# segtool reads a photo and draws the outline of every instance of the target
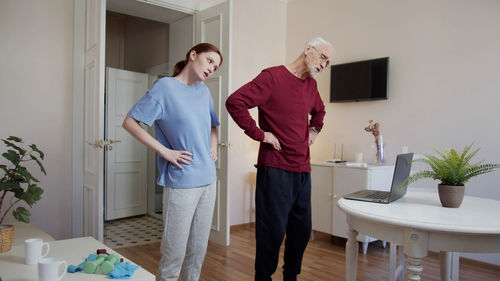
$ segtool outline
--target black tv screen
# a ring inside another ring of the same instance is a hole
[[[375,100],[388,99],[388,71],[389,57],[375,59],[332,65],[331,71],[330,103],[341,102]]]

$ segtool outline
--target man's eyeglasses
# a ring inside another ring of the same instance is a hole
[[[329,66],[330,62],[328,57],[324,54],[319,52],[319,50],[318,50],[313,46],[310,47],[315,50],[320,56],[320,59],[323,64],[325,64],[325,68],[327,68]]]

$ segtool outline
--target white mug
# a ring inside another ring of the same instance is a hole
[[[67,265],[68,265],[66,261],[55,258],[43,258],[38,261],[38,273],[39,281],[58,281],[62,279],[65,274],[67,270]]]
[[[25,263],[30,265],[33,264],[37,264],[40,258],[46,257],[48,253],[50,248],[49,244],[47,242],[43,242],[43,240],[39,238],[31,238],[33,239],[29,239],[25,240]]]

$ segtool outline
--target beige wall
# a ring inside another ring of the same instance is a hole
[[[278,0],[233,0],[232,55],[232,92],[251,80],[265,68],[285,63],[286,6],[286,4]],[[254,183],[256,170],[253,166],[256,162],[259,144],[251,139],[231,120],[230,127],[230,141],[231,145],[230,164],[230,193],[231,225],[246,223],[254,220],[254,212],[252,208]],[[252,112],[255,119],[257,118],[255,108]]]
[[[474,141],[477,147],[482,147],[476,158],[496,163],[500,163],[500,119],[498,114],[500,101],[500,13],[500,1],[493,0],[477,1],[455,0],[431,1],[404,1],[390,0],[372,1],[296,0],[288,3],[287,22],[287,60],[291,59],[300,49],[304,41],[313,35],[320,35],[334,43],[337,53],[332,63],[338,63],[386,56],[390,56],[389,100],[381,101],[333,104],[329,102],[329,73],[323,73],[318,78],[319,89],[326,106],[325,126],[312,150],[313,159],[321,161],[332,157],[334,143],[344,143],[346,159],[352,160],[355,152],[360,151],[368,154],[373,137],[362,130],[371,118],[381,123],[381,131],[387,143],[387,149],[392,161],[402,146],[408,146],[410,151],[418,153],[432,153],[431,146],[439,148],[452,147],[460,148]],[[467,185],[466,194],[500,200],[500,170],[470,181]],[[500,255],[482,255],[480,259],[500,264]],[[414,185],[436,190],[436,182],[422,181]]]
[[[72,182],[71,178],[72,132],[72,116],[73,106],[72,102],[73,22],[73,1],[62,0],[34,1],[2,0],[0,4],[0,117],[2,121],[0,128],[0,138],[15,135],[21,137],[28,143],[35,143],[45,154],[44,164],[48,176],[44,176],[39,172],[34,172],[35,177],[39,178],[41,186],[45,191],[41,199],[31,210],[33,222],[58,239],[71,237],[71,204]]]

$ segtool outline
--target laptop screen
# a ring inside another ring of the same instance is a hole
[[[407,193],[407,187],[400,188],[401,184],[404,183],[410,174],[413,156],[413,153],[408,153],[406,154],[400,154],[397,156],[391,188],[391,193],[389,201],[391,202],[400,198]]]

